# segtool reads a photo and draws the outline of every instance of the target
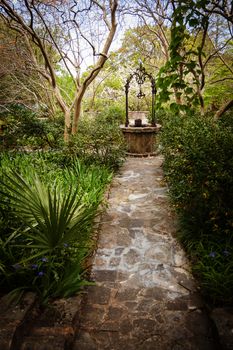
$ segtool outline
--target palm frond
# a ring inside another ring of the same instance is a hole
[[[96,205],[99,201],[95,192],[92,197],[95,205],[90,206],[90,198],[86,201],[80,194],[78,188],[74,189],[71,185],[68,191],[64,193],[56,186],[51,188],[42,183],[36,175],[33,184],[27,183],[22,177],[13,170],[6,177],[6,181],[1,181],[2,187],[6,189],[3,194],[11,200],[11,205],[14,207],[16,215],[20,217],[30,229],[25,230],[24,233],[33,243],[30,247],[36,247],[51,251],[65,242],[69,242],[82,236],[95,214],[96,209]]]

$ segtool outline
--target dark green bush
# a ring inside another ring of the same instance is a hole
[[[107,106],[98,114],[97,118],[99,123],[112,124],[110,125],[114,124],[119,125],[124,123],[125,115],[125,106],[123,105],[124,106],[117,104],[113,104],[109,106]]]
[[[7,149],[17,148],[18,149],[25,147],[30,149],[47,148],[51,148],[58,147],[63,136],[63,118],[58,117],[55,119],[42,118],[38,118],[37,113],[30,110],[20,105],[12,105],[7,112],[2,113],[1,117],[6,124],[5,129],[1,136],[2,142],[2,148]]]
[[[78,157],[83,159],[87,163],[96,163],[109,166],[109,167],[116,168],[120,165],[124,156],[125,147],[124,142],[119,126],[122,121],[124,112],[120,105],[115,104],[106,108],[95,117],[86,117],[80,120],[77,134],[70,137],[70,142],[64,145],[63,136],[63,125],[64,121],[62,117],[58,117],[52,120],[48,119],[44,120],[38,119],[36,114],[21,106],[12,106],[11,110],[1,116],[7,124],[6,128],[2,134],[0,134],[2,150],[10,149],[25,150],[31,151],[40,149],[47,150],[53,149],[53,152],[48,152],[44,157],[54,158],[53,163],[58,163],[63,166],[72,164],[73,157]]]
[[[120,129],[117,123],[110,122],[102,116],[95,118],[87,118],[80,120],[77,134],[71,137],[69,144],[64,147],[66,147],[65,151],[69,157],[74,155],[79,157],[85,161],[85,163],[95,163],[105,165],[113,169],[118,168],[120,164],[121,164],[125,154],[125,143]]]
[[[229,299],[229,293],[233,294],[233,266],[229,263],[229,259],[220,259],[221,253],[226,250],[231,255],[231,249],[233,233],[233,139],[232,126],[225,121],[215,123],[211,118],[195,115],[186,117],[170,116],[165,120],[161,140],[165,157],[164,170],[169,186],[172,201],[180,218],[181,227],[180,234],[181,239],[196,263],[194,268],[198,273],[207,294],[211,295],[213,301],[233,301],[233,297]],[[212,251],[214,245],[215,255],[213,259],[205,259]],[[228,278],[227,289],[222,288],[226,274]],[[228,296],[223,293],[225,289],[229,291]]]

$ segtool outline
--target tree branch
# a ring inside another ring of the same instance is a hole
[[[9,5],[5,0],[1,0],[3,9],[4,9],[9,16],[14,22],[19,24],[27,33],[31,35],[31,36],[34,42],[35,41],[38,46],[39,47],[44,59],[45,63],[49,70],[51,79],[51,83],[54,88],[56,87],[56,80],[54,71],[48,55],[44,46],[40,38],[37,34],[35,30],[28,26],[19,14],[11,7]],[[24,0],[28,5],[29,7],[28,1],[29,0]]]
[[[217,112],[214,116],[214,120],[216,121],[228,110],[232,107],[233,107],[233,99],[229,101],[222,106]]]
[[[58,46],[52,34],[45,21],[43,16],[41,14],[39,10],[33,5],[33,7],[35,11],[41,20],[44,25],[45,28],[48,34],[52,41],[52,42],[57,50],[64,64],[72,79],[76,87],[76,82],[67,64],[63,54],[59,47]]]
[[[214,84],[228,80],[233,80],[233,77],[227,77],[213,81],[209,81],[209,84]]]

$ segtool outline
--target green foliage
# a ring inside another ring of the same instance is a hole
[[[121,47],[118,51],[121,57],[121,64],[128,68],[130,64],[133,70],[138,67],[139,60],[142,60],[146,68],[152,67],[154,68],[161,67],[164,63],[165,58],[164,56],[163,47],[161,47],[160,40],[159,41],[157,35],[162,30],[164,35],[168,39],[170,35],[169,30],[164,23],[162,28],[156,25],[152,25],[148,23],[145,25],[140,25],[133,28],[125,31]]]
[[[227,28],[230,22],[230,18],[228,18],[226,8],[220,6],[217,11],[213,2],[200,0],[196,1],[191,0],[187,1],[179,0],[174,5],[174,10],[172,14],[171,39],[169,47],[169,59],[163,67],[159,70],[157,85],[158,89],[157,104],[157,108],[161,108],[161,106],[169,106],[173,113],[188,113],[192,114],[200,108],[202,114],[208,105],[209,110],[215,111],[227,102],[232,99],[232,42],[228,39],[232,39],[232,35]]]
[[[208,70],[208,74],[211,78],[210,84],[207,83],[205,88],[204,95],[205,103],[211,107],[214,111],[220,108],[222,104],[223,104],[227,101],[232,99],[233,82],[232,74],[225,64],[224,66],[219,58],[214,60],[214,64],[211,65]],[[224,50],[224,59],[230,69],[232,69],[233,55],[233,41],[230,41],[226,46]]]
[[[98,112],[109,108],[112,106],[119,106],[123,88],[123,81],[120,73],[119,68],[116,63],[112,64],[112,58],[113,54],[111,54],[109,59],[104,66],[97,78],[96,76],[95,82],[88,87],[86,95],[84,99],[84,110],[93,112],[94,111]],[[82,74],[82,81],[88,74],[89,70],[94,68],[91,65],[88,70]]]
[[[206,298],[216,303],[232,304],[233,262],[232,257],[233,251],[232,246],[232,242],[229,243],[224,240],[219,239],[217,242],[213,239],[206,241],[204,240],[200,242],[196,242],[195,250],[196,254],[195,258],[197,261],[193,269],[200,277]]]
[[[93,224],[99,205],[102,200],[106,184],[110,182],[111,176],[109,170],[95,166],[88,166],[73,158],[73,165],[64,168],[60,160],[53,164],[54,155],[47,156],[31,154],[25,155],[21,154],[6,154],[1,156],[1,175],[0,190],[1,194],[0,209],[0,254],[1,258],[0,267],[0,286],[1,292],[10,292],[17,295],[26,289],[33,290],[37,292],[43,302],[55,297],[68,296],[78,291],[82,285],[87,283],[85,279],[85,259],[90,253],[94,244],[92,240]],[[15,166],[14,171],[11,166]]]
[[[157,78],[158,95],[156,103],[157,105],[157,109],[160,109],[164,104],[169,103],[171,111],[176,113],[180,111],[188,113],[189,112],[193,113],[195,107],[197,107],[199,103],[198,96],[196,91],[195,84],[200,84],[194,79],[190,77],[194,76],[198,76],[200,72],[197,62],[198,58],[198,53],[192,47],[188,50],[189,44],[190,36],[186,29],[186,26],[183,24],[182,17],[173,13],[173,25],[171,29],[171,41],[169,49],[170,53],[170,58],[160,70]],[[174,95],[175,99],[171,99],[172,95]]]
[[[192,114],[201,102],[198,90],[200,86],[201,68],[200,57],[205,55],[197,34],[197,27],[200,33],[201,33],[207,29],[208,25],[208,16],[196,11],[196,6],[193,1],[178,1],[178,3],[172,14],[171,38],[169,48],[169,59],[159,72],[157,84],[159,91],[157,101],[157,108],[161,108],[165,104],[169,104],[171,111],[176,113],[181,112],[190,113]],[[175,100],[170,99],[173,94],[175,98]]]
[[[113,113],[111,112],[105,116],[101,115],[95,118],[87,118],[80,120],[79,127],[77,135],[74,135],[67,146],[66,151],[68,156],[76,155],[85,160],[86,163],[94,163],[105,165],[114,169],[119,167],[123,160],[125,153],[125,143],[121,131],[117,122],[117,114]],[[118,115],[121,118],[120,112]]]
[[[114,90],[121,90],[122,88],[122,80],[119,76],[115,75],[113,75],[109,78],[105,79],[104,84],[105,87],[108,87]]]
[[[97,122],[98,124],[102,123],[106,125],[113,125],[117,126],[123,123],[124,122],[125,114],[125,107],[121,105],[117,104],[111,104],[110,106],[105,108],[98,114],[97,118]]]
[[[63,130],[63,120],[59,117],[55,119],[39,119],[37,113],[29,110],[22,106],[18,105],[13,105],[8,111],[1,115],[1,118],[5,121],[6,125],[4,132],[1,136],[2,140],[2,146],[4,149],[11,148],[29,147],[30,149],[45,148],[53,148],[58,146],[59,142],[62,138]]]
[[[71,76],[64,71],[65,70],[60,69],[61,74],[57,77],[57,82],[59,86],[63,99],[65,100],[67,104],[69,104],[74,100],[75,94],[75,85],[73,80]]]
[[[1,183],[3,190],[1,194],[10,200],[16,216],[19,217],[28,228],[24,233],[31,243],[27,244],[31,248],[40,249],[38,256],[49,254],[50,255],[58,248],[66,242],[69,243],[84,233],[86,229],[86,224],[95,212],[96,208],[91,206],[97,201],[88,200],[89,207],[85,209],[84,200],[76,187],[75,191],[71,186],[66,193],[62,193],[61,189],[56,185],[50,188],[43,184],[36,175],[31,183],[27,183],[17,172],[11,171]]]
[[[233,202],[232,198],[233,186],[233,140],[232,127],[228,122],[213,123],[212,118],[186,115],[182,117],[171,116],[165,121],[161,140],[165,157],[164,170],[169,186],[172,201],[180,218],[181,227],[180,238],[196,262],[194,268],[201,278],[201,282],[205,288],[205,292],[211,296],[213,301],[221,301],[230,302],[229,296],[233,291],[233,267],[228,259],[220,259],[220,252],[226,250],[232,253],[229,247],[232,243]],[[210,259],[204,260],[211,252],[213,248],[217,253],[221,263],[206,265],[208,261],[214,262]],[[227,287],[222,289],[220,274],[228,278]],[[224,294],[228,287],[228,294]]]

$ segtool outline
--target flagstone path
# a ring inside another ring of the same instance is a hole
[[[176,228],[176,220],[168,204],[167,189],[163,179],[162,164],[162,156],[151,158],[128,158],[120,172],[113,180],[108,201],[110,205],[102,218],[99,233],[98,248],[92,265],[92,278],[96,281],[95,285],[88,287],[84,296],[79,294],[71,297],[52,301],[50,306],[44,309],[40,307],[35,294],[30,292],[26,293],[18,305],[7,305],[5,296],[0,297],[0,350],[203,350],[233,350],[233,307],[219,307],[207,310],[197,285],[190,272],[190,267],[183,251],[175,238]]]
[[[101,226],[98,248],[93,265],[92,276],[97,285],[88,287],[87,297],[82,309],[80,324],[77,329],[76,336],[72,350],[166,350],[202,350],[219,349],[196,284],[191,274],[188,262],[183,251],[174,236],[176,229],[176,221],[168,205],[167,188],[163,180],[162,163],[162,156],[150,158],[128,158],[121,170],[120,174],[114,179],[109,198],[109,205]]]

